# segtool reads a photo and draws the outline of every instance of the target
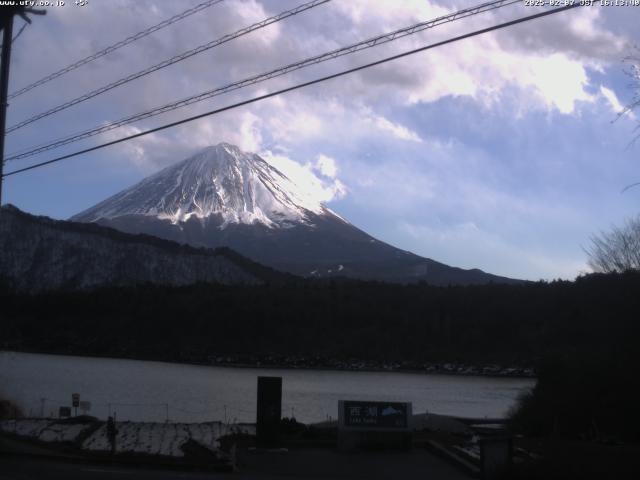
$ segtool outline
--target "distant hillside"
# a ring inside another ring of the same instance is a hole
[[[287,276],[251,261],[228,249],[222,248],[216,250],[191,247],[145,235],[131,235],[98,225],[54,220],[24,213],[12,205],[2,206],[0,217],[0,279],[18,291],[33,292],[60,289],[83,289],[104,286],[128,286],[146,284],[174,286],[188,285],[202,282],[232,285],[258,285],[267,282],[281,282],[286,280]]]

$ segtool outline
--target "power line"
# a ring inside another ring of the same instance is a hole
[[[549,10],[496,25],[415,49],[333,74],[309,81],[256,97],[213,110],[178,121],[105,143],[23,168],[6,173],[2,177],[6,177],[58,162],[67,159],[140,137],[189,122],[273,97],[285,93],[343,76],[375,66],[458,41],[532,20],[568,10],[582,5],[577,3],[575,4]]]
[[[26,21],[22,26],[18,32],[12,39],[12,43],[16,41],[20,36],[28,25],[29,25]]]
[[[20,29],[16,35],[12,38],[11,43],[13,44],[17,39],[23,32],[28,25],[28,24],[29,23],[25,22]],[[3,46],[3,44],[0,44],[0,50]]]
[[[12,154],[6,160],[15,160],[25,158],[106,132],[125,125],[161,114],[248,86],[253,85],[313,65],[380,45],[441,25],[520,2],[520,0],[499,0],[485,3],[450,14],[370,38],[348,46],[343,47],[271,70],[227,85],[179,100],[151,110],[133,115],[63,138],[41,146],[37,146],[23,153]]]
[[[224,0],[208,0],[185,11],[124,39],[95,53],[75,62],[28,85],[10,94],[8,98],[12,99],[65,74],[125,46],[192,15],[223,1]]]
[[[115,88],[164,68],[223,44],[257,30],[295,15],[302,12],[327,3],[332,0],[313,0],[294,8],[283,12],[275,16],[270,17],[249,26],[173,57],[157,64],[108,84],[48,110],[27,119],[6,129],[7,134],[43,118],[59,112],[109,91]]]

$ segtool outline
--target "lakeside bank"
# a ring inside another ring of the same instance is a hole
[[[81,352],[39,349],[0,348],[0,353],[23,353],[96,358],[105,359],[148,361],[199,366],[260,369],[326,370],[331,371],[366,372],[392,372],[417,374],[477,376],[481,377],[536,378],[537,373],[534,367],[529,365],[486,363],[472,364],[467,362],[445,361],[423,362],[399,361],[384,362],[358,359],[339,360],[320,357],[239,354],[209,355],[206,359],[185,357],[176,358],[162,355],[132,355],[124,352],[119,356],[94,354]]]

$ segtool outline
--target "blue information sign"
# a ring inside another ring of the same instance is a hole
[[[361,401],[349,401],[345,400],[340,402],[341,425],[344,427],[359,428],[376,430],[395,429],[407,429],[411,412],[410,404],[397,402]]]

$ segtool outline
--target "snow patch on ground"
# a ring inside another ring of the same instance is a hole
[[[25,419],[23,420],[11,420],[0,422],[0,431],[36,439],[46,442],[70,442],[75,441],[82,432],[91,425],[85,424],[78,424],[58,423],[54,421],[46,419]]]
[[[35,438],[39,437],[41,431],[48,427],[52,420],[42,419],[25,419],[23,420],[8,420],[0,422],[0,431],[7,433],[11,433],[22,436],[34,437]]]
[[[184,456],[180,447],[190,439],[197,441],[215,450],[218,446],[215,441],[223,435],[224,428],[220,422],[215,422],[200,424],[149,423],[133,422],[119,422],[115,425],[117,430],[116,441],[116,449],[117,453],[130,452],[179,457]],[[94,451],[109,451],[111,447],[107,437],[106,426],[105,424],[83,442],[83,449]]]
[[[193,440],[212,449],[216,449],[220,446],[216,443],[222,436],[233,433],[240,433],[255,434],[255,428],[251,425],[226,425],[221,422],[195,423],[191,424],[179,423],[116,422],[116,449],[117,453],[131,452],[178,457],[185,456],[181,448],[188,440]],[[109,451],[111,447],[107,437],[106,425],[103,425],[84,441],[82,448],[93,451]]]
[[[82,432],[91,425],[75,424],[52,424],[43,429],[38,437],[39,440],[47,442],[74,442]]]
[[[219,449],[218,440],[228,434],[240,433],[255,435],[255,426],[248,424],[227,425],[222,422],[190,423],[116,422],[116,453],[128,452],[177,457],[185,456],[181,448],[190,439],[214,450]],[[0,422],[0,432],[10,433],[46,442],[72,442],[78,440],[83,431],[95,424],[68,424],[49,419],[23,419]],[[84,440],[81,447],[83,450],[108,452],[112,449],[107,437],[106,423],[103,423],[100,427]]]

